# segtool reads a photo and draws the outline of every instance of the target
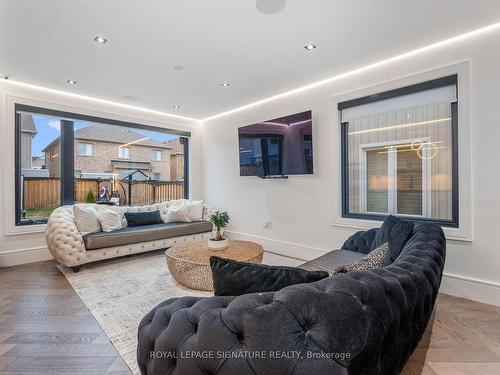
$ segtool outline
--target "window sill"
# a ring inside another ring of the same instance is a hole
[[[353,219],[345,218],[335,218],[331,224],[332,226],[355,229],[360,230],[366,230],[379,227],[382,225],[382,221],[372,220]],[[447,240],[450,240],[464,242],[472,242],[473,240],[472,236],[468,233],[465,233],[464,229],[456,228],[442,227],[445,234]]]
[[[10,226],[6,229],[5,236],[15,236],[29,234],[33,234],[44,233],[46,229],[46,224],[33,224],[35,225],[30,225]]]

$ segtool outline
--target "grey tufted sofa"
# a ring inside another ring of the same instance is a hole
[[[160,249],[164,249],[183,242],[201,240],[207,240],[211,237],[212,224],[206,221],[212,211],[210,207],[205,205],[203,215],[203,221],[188,223],[173,223],[174,227],[184,226],[184,228],[178,228],[177,232],[185,234],[173,236],[158,236],[153,240],[132,241],[128,243],[117,245],[108,245],[94,249],[86,248],[85,238],[78,230],[73,217],[73,206],[69,205],[56,208],[50,216],[46,228],[46,243],[53,257],[62,265],[73,268],[76,273],[80,266],[86,263]],[[169,205],[164,201],[163,203],[141,206],[105,206],[118,212],[122,217],[122,225],[126,227],[125,212],[153,211],[158,210],[164,216]],[[95,237],[118,234],[129,229],[125,228],[123,230],[106,233],[97,233]],[[105,239],[109,244],[114,242],[112,237]],[[148,238],[147,232],[141,236]],[[169,224],[160,224],[157,226],[166,226]]]
[[[221,375],[308,374],[345,374],[390,375],[399,373],[424,333],[432,312],[440,284],[445,260],[445,237],[440,227],[428,224],[417,224],[398,258],[389,266],[369,271],[354,272],[321,280],[315,283],[290,286],[277,292],[250,294],[237,297],[177,298],[164,301],[143,318],[138,331],[138,362],[142,375],[202,375],[217,374]],[[344,245],[343,249],[367,253],[373,240],[375,230],[355,233]],[[283,358],[270,357],[270,352],[289,354]],[[255,353],[268,353],[264,356],[255,359]],[[301,352],[300,356],[293,356],[294,351]],[[198,358],[193,358],[192,352],[197,353]]]

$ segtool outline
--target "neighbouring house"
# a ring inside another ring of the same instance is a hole
[[[45,169],[45,156],[43,155],[41,156],[32,156],[32,169],[38,170]]]
[[[124,127],[110,126],[93,124],[84,128],[76,130],[74,134],[75,144],[74,153],[75,157],[74,168],[76,177],[92,178],[109,178],[113,175],[120,180],[130,175],[134,178],[143,179],[160,180],[165,181],[172,180],[171,173],[171,163],[170,159],[174,149],[170,144],[157,141]],[[45,155],[45,165],[49,169],[51,177],[60,177],[60,160],[59,153],[60,141],[58,137],[44,149]]]
[[[166,142],[166,145],[172,147],[170,158],[170,170],[171,180],[176,181],[180,181],[184,179],[184,145],[182,142],[181,137],[173,140]]]
[[[21,143],[23,146],[21,149],[21,169],[32,169],[32,163],[33,159],[32,150],[32,140],[37,134],[36,126],[35,126],[32,115],[27,113],[22,113],[20,122],[21,126]]]
[[[44,169],[45,165],[45,160],[44,156],[33,156],[33,138],[38,134],[32,115],[27,113],[22,113],[20,122],[21,128],[21,168],[22,176],[31,178],[40,177],[49,177],[49,173],[48,170]]]

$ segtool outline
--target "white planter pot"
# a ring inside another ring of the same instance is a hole
[[[217,241],[212,239],[209,239],[208,241],[208,245],[209,249],[214,251],[226,249],[229,243],[228,239],[225,239]]]

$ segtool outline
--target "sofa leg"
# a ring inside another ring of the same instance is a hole
[[[79,266],[75,266],[71,267],[72,271],[75,273],[79,272],[81,268],[81,265],[77,265]]]

